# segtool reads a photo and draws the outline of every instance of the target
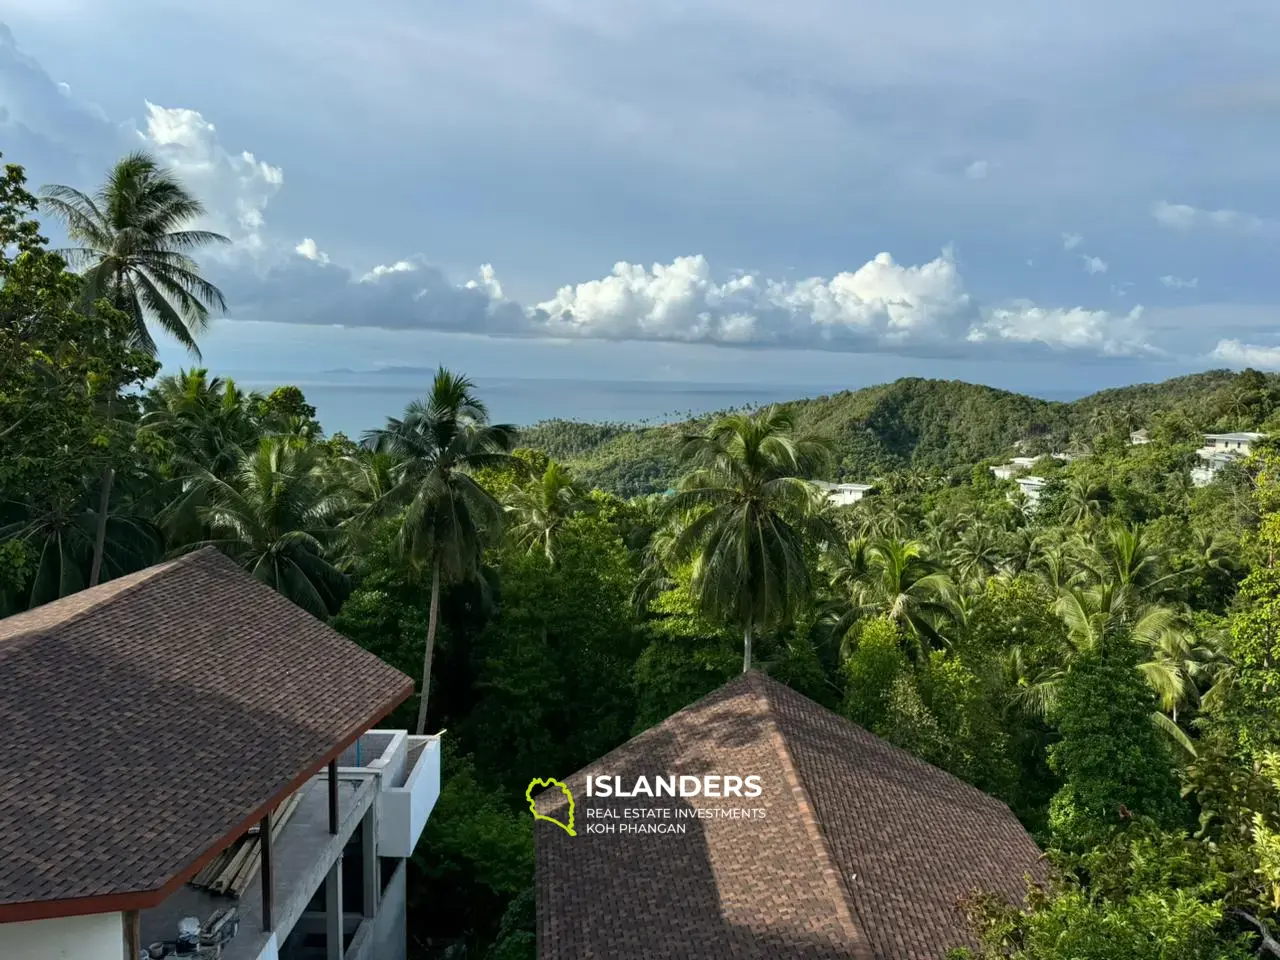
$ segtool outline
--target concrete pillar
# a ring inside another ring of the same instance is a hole
[[[363,860],[362,874],[363,890],[362,914],[366,918],[374,918],[378,913],[381,890],[380,862],[377,853],[377,821],[376,810],[377,804],[375,800],[363,817],[361,827],[361,841]]]
[[[325,924],[326,928],[327,960],[343,960],[344,951],[344,928],[342,882],[342,869],[343,859],[340,855],[333,864],[325,880],[326,902]]]

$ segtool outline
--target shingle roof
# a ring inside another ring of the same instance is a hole
[[[151,907],[413,692],[412,681],[259,582],[215,550],[206,549],[0,621],[0,921]]]
[[[980,888],[1019,903],[1026,890],[1025,877],[1044,878],[1040,850],[1005,805],[869,733],[775,681],[754,672],[745,674],[565,780],[575,799],[576,837],[543,820],[534,823],[539,960],[698,958],[702,960],[836,960],[937,960],[946,949],[971,942],[956,901]],[[608,774],[629,787],[637,777],[711,774],[760,777],[763,791],[758,799],[654,798],[623,800],[586,797],[586,778]],[[590,824],[601,821],[587,810],[670,807],[671,823],[687,823],[685,834],[591,833]],[[550,789],[537,796],[537,811],[564,819],[567,804],[560,791]],[[765,809],[764,819],[708,818],[713,810],[734,808]]]

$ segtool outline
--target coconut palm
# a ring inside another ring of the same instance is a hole
[[[1077,527],[1086,525],[1105,514],[1108,503],[1108,491],[1088,472],[1079,472],[1068,477],[1061,493],[1062,519]]]
[[[486,407],[476,396],[473,382],[442,367],[437,371],[427,396],[408,405],[401,419],[389,418],[384,427],[367,432],[362,441],[364,448],[396,457],[395,485],[387,495],[388,503],[401,508],[395,545],[415,569],[427,570],[430,580],[430,602],[417,730],[419,736],[425,731],[441,585],[477,575],[484,547],[502,529],[503,511],[498,501],[473,478],[473,472],[487,467],[508,468],[519,464],[511,454],[518,433],[513,426],[490,424]]]
[[[175,459],[186,469],[204,469],[224,477],[237,466],[245,450],[255,447],[261,431],[252,413],[257,394],[241,391],[232,380],[210,376],[205,368],[193,368],[159,378],[143,397],[140,429],[161,438],[171,449]]]
[[[899,625],[914,644],[913,654],[920,659],[926,646],[946,643],[942,631],[943,624],[953,618],[954,584],[942,565],[928,558],[923,543],[882,537],[865,545],[857,544],[828,555],[835,558],[832,568],[831,587],[839,597],[829,612],[834,634],[842,638],[857,621],[867,616],[886,616]]]
[[[189,549],[213,545],[237,561],[247,571],[317,617],[326,618],[336,613],[349,587],[329,549],[335,540],[343,500],[323,472],[319,447],[300,448],[281,437],[263,437],[256,448],[244,453],[230,476],[225,479],[204,468],[192,478],[192,485],[199,493],[198,517],[209,531],[207,537],[190,545]]]
[[[979,582],[995,573],[1003,559],[996,530],[988,524],[979,521],[970,524],[955,542],[948,555],[952,568],[961,580],[967,582]]]
[[[1100,583],[1126,587],[1136,595],[1153,596],[1181,574],[1165,572],[1166,558],[1164,551],[1152,547],[1143,528],[1137,525],[1125,525],[1112,522],[1100,535],[1086,541],[1078,539],[1075,543],[1084,576]]]
[[[156,347],[146,322],[152,320],[198,357],[197,335],[206,327],[211,309],[226,310],[222,293],[201,275],[191,253],[205,246],[230,242],[224,235],[189,227],[205,213],[203,205],[168,171],[146,152],[134,152],[121,159],[109,172],[105,183],[91,196],[69,186],[49,185],[42,190],[43,209],[62,222],[74,246],[62,252],[72,268],[84,272],[83,297],[86,306],[104,298],[134,319],[133,336],[137,345],[154,355]]]
[[[823,507],[824,496],[804,478],[829,460],[830,446],[827,440],[796,433],[792,414],[773,405],[751,414],[735,413],[716,418],[705,434],[686,437],[680,449],[680,459],[690,467],[667,504],[667,516],[680,527],[670,549],[674,562],[693,560],[691,586],[696,605],[703,612],[743,629],[743,671],[750,670],[754,632],[789,615],[811,594],[811,580],[805,553],[811,543],[837,540]]]
[[[551,460],[543,473],[511,488],[505,499],[505,506],[510,522],[509,535],[517,546],[531,552],[540,548],[552,566],[556,565],[555,543],[566,521],[583,507],[582,494],[568,470],[561,464]]]

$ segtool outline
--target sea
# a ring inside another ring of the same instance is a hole
[[[529,426],[545,420],[565,419],[603,423],[651,424],[682,420],[694,415],[832,393],[855,388],[847,385],[820,387],[813,384],[705,383],[678,381],[643,381],[473,377],[478,395],[488,408],[491,422]],[[431,371],[419,376],[377,373],[365,374],[345,372],[286,376],[247,375],[234,378],[240,387],[268,392],[284,382],[298,386],[317,411],[317,417],[327,433],[342,432],[356,439],[366,430],[382,425],[389,416],[400,416],[406,405],[429,389]]]
[[[761,383],[703,382],[667,380],[607,380],[518,377],[473,377],[477,392],[488,408],[491,422],[529,426],[545,420],[562,419],[601,423],[652,424],[682,420],[697,415],[854,390],[869,384]],[[402,413],[407,404],[427,391],[434,371],[391,371],[358,372],[342,370],[321,373],[267,374],[256,372],[234,377],[240,387],[268,392],[281,384],[296,384],[314,407],[326,433],[342,432],[354,438]],[[1071,400],[1083,392],[1040,393],[1044,399]]]

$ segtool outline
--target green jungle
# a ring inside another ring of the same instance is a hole
[[[1055,879],[1016,908],[976,892],[968,908],[979,949],[950,955],[1025,960],[1225,960],[1280,953],[1280,588],[1280,444],[1264,439],[1202,487],[1190,481],[1204,431],[1280,432],[1280,379],[1254,371],[1215,371],[1056,404],[961,382],[915,380],[649,428],[554,421],[523,430],[491,422],[473,384],[442,368],[417,401],[358,438],[325,433],[300,389],[286,385],[262,396],[202,368],[160,371],[148,324],[180,339],[197,359],[200,333],[225,303],[194,257],[225,238],[190,228],[201,205],[148,155],[124,157],[89,194],[66,186],[31,193],[20,166],[5,167],[0,198],[0,613],[15,613],[195,548],[212,544],[288,598],[421,682],[395,724],[446,733],[443,791],[410,867],[410,953],[421,960],[529,960],[534,957],[533,846],[523,789],[533,776],[567,775],[752,666],[1007,803],[1047,851]],[[1032,472],[1046,481],[1035,505],[989,468],[1014,456],[1038,457]],[[874,484],[862,501],[836,509],[810,479]],[[55,253],[41,235],[40,219],[59,223],[75,248]]]

